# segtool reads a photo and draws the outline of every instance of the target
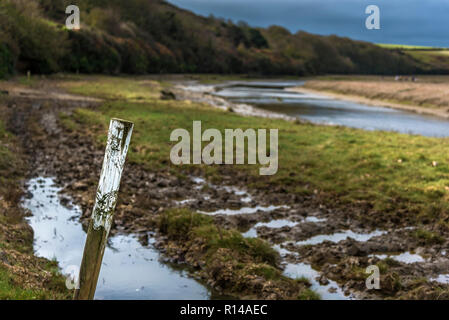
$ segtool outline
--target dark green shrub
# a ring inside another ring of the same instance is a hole
[[[0,43],[0,79],[2,79],[6,78],[14,73],[14,64],[15,60],[13,55],[11,51],[7,45],[5,44]]]

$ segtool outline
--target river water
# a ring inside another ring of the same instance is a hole
[[[369,130],[377,130],[392,131],[436,137],[449,137],[449,121],[436,117],[383,107],[370,106],[354,102],[332,99],[322,95],[301,93],[288,90],[290,88],[304,85],[303,81],[283,81],[255,81],[229,82],[216,86],[213,94],[236,103],[241,103],[253,105],[259,108],[305,119],[313,123],[338,125]]]

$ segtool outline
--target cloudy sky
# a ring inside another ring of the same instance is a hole
[[[198,14],[207,16],[211,14],[236,21],[242,20],[247,22],[251,25],[264,27],[275,24],[284,26],[293,32],[301,30],[319,34],[334,34],[377,43],[387,43],[449,47],[449,0],[167,0],[180,7],[191,10]],[[376,5],[380,8],[381,30],[366,30],[365,25],[366,16],[365,11],[366,7],[372,4]]]

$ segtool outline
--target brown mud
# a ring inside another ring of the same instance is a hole
[[[1,179],[0,188],[0,271],[2,275],[2,286],[6,285],[0,293],[0,300],[5,299],[65,299],[69,298],[65,285],[65,280],[58,270],[57,262],[38,257],[33,254],[33,231],[26,220],[28,213],[21,206],[21,198],[27,196],[23,191],[24,178],[29,168],[29,163],[20,142],[14,136],[0,137],[1,147],[6,149],[12,156],[6,157],[8,164],[3,157],[0,163],[0,175]],[[5,124],[11,109],[17,105],[9,99],[5,100],[4,96],[7,91],[2,88],[3,95],[0,99],[0,107],[1,119]]]
[[[221,181],[207,182],[201,178],[203,172],[191,170],[181,175],[174,175],[169,171],[155,171],[145,170],[139,165],[128,162],[123,173],[120,195],[111,232],[116,233],[120,232],[141,234],[141,241],[146,242],[148,231],[157,231],[157,219],[166,209],[184,207],[207,214],[219,210],[229,209],[213,216],[216,224],[223,228],[234,228],[245,232],[259,223],[282,219],[297,223],[293,226],[284,226],[277,228],[263,226],[257,227],[257,235],[287,252],[283,257],[284,263],[307,263],[320,272],[319,282],[324,284],[330,280],[337,282],[346,294],[363,299],[449,299],[449,285],[430,280],[449,273],[449,239],[447,230],[436,224],[416,226],[406,217],[387,219],[381,215],[363,216],[364,210],[354,205],[338,209],[328,208],[321,204],[319,194],[305,197],[287,194],[282,187],[271,186],[269,193],[266,189],[245,189],[253,180],[242,172],[224,167],[220,169]],[[94,137],[102,128],[88,128],[80,124],[83,129],[75,132],[63,127],[59,120],[60,113],[70,115],[73,109],[80,106],[94,108],[100,101],[87,98],[58,99],[56,94],[49,99],[43,94],[30,97],[24,94],[8,97],[9,129],[19,137],[31,165],[30,175],[56,176],[58,183],[64,187],[64,193],[71,196],[83,209],[82,223],[86,226],[92,210],[95,191],[103,159],[104,146],[94,143]],[[198,258],[200,243],[195,244],[195,238],[187,245],[181,241],[171,240],[159,234],[156,245],[172,263],[186,263],[195,268],[209,285],[220,291],[226,266],[224,262],[216,261],[217,274],[201,273],[203,263]],[[325,241],[307,245],[298,242],[317,236],[344,232],[348,230],[356,234],[368,234],[377,230],[383,232],[366,239],[358,240],[356,236],[336,242]],[[289,288],[275,288],[247,278],[246,284],[252,283],[256,298],[281,299],[289,297]],[[367,267],[374,264],[380,268],[380,290],[368,290],[365,284]],[[394,260],[394,254],[409,252],[422,256],[423,261],[411,263]],[[390,258],[381,259],[375,255],[392,254]],[[237,212],[244,207],[244,213]]]

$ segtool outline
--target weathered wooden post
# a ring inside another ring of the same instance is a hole
[[[74,299],[79,300],[84,300],[93,299],[94,297],[108,235],[113,221],[113,214],[116,204],[121,177],[132,133],[134,123],[118,119],[112,119],[110,124],[105,155],[94,206],[91,219],[88,230],[79,276],[79,285],[74,294]]]

